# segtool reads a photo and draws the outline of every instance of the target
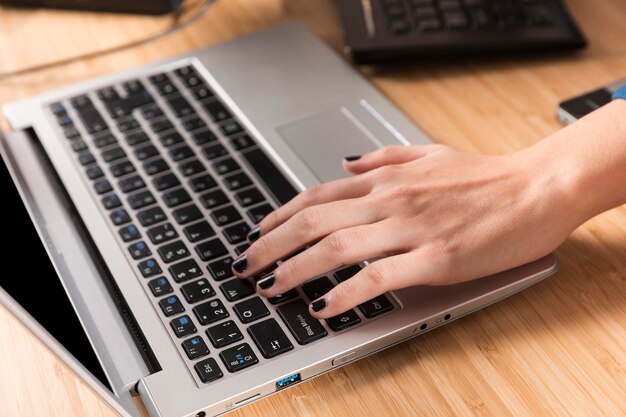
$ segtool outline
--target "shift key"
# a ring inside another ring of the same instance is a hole
[[[308,311],[308,306],[301,300],[297,300],[281,306],[277,309],[280,316],[299,344],[303,345],[314,341],[327,335],[326,331],[319,321],[311,316]]]

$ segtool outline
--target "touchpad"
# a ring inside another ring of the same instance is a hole
[[[277,131],[289,147],[294,151],[321,182],[325,182],[348,176],[342,167],[342,160],[345,156],[358,155],[375,150],[383,145],[347,108],[342,107],[279,127]]]

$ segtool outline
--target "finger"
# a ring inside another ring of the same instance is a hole
[[[361,156],[353,156],[344,158],[343,165],[345,170],[354,174],[358,174],[366,172],[385,165],[390,165],[406,163],[423,157],[441,148],[443,145],[431,144],[429,145],[416,145],[410,146],[396,145],[386,146]]]
[[[336,231],[332,233],[308,249],[282,263],[273,273],[263,278],[257,283],[259,292],[264,296],[271,297],[284,293],[311,278],[325,273],[342,265],[348,265],[372,259],[386,256],[401,251],[405,245],[398,237],[401,231],[393,230],[389,220],[383,220],[376,223],[362,225]]]
[[[347,311],[386,292],[396,289],[414,285],[429,285],[432,281],[433,269],[428,262],[418,251],[414,251],[379,260],[368,265],[351,278],[339,284],[326,294],[311,303],[309,309],[312,315],[318,318],[329,318]]]
[[[263,235],[248,248],[238,259],[233,262],[233,269],[238,276],[246,278],[264,270],[270,265],[312,242],[316,241],[335,231],[359,225],[372,223],[379,220],[378,216],[380,211],[367,200],[359,198],[358,199],[344,200],[332,202],[305,208],[294,215],[275,229]]]

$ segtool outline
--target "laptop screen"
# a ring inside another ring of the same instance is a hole
[[[17,263],[15,270],[24,272],[15,274],[5,273],[0,274],[0,286],[18,303],[106,387],[113,391],[52,264],[48,256],[2,158],[0,158],[0,189],[3,193],[3,212],[5,219],[11,222],[13,230],[21,231],[8,236],[4,234],[3,239],[10,239],[10,245],[3,245],[3,259],[7,262],[13,261]]]

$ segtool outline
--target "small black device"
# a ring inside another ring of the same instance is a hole
[[[73,9],[97,11],[126,13],[147,14],[153,14],[153,15],[170,13],[179,8],[183,0],[0,0],[0,4],[9,5],[15,7],[41,7],[67,9]]]
[[[396,59],[492,55],[496,53],[533,52],[547,50],[583,48],[587,43],[561,0],[338,0],[344,30],[345,48],[356,63],[379,63]]]
[[[605,86],[582,94],[578,96],[567,99],[559,103],[557,110],[557,117],[560,122],[565,125],[572,123],[581,118],[587,114],[608,103],[612,100],[612,95],[621,87],[626,85],[626,79],[621,79]]]

